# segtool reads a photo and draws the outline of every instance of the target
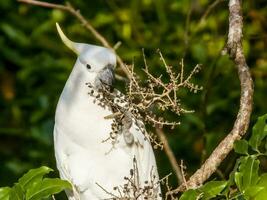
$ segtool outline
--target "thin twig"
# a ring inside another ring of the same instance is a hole
[[[186,16],[184,36],[184,43],[185,45],[183,57],[185,57],[189,46],[190,31],[189,31],[191,16],[193,7],[192,4],[192,0],[191,0],[189,4],[189,8]]]
[[[224,1],[226,0],[216,0],[211,4],[210,4],[203,15],[201,16],[199,24],[201,25],[205,20],[212,10],[219,4]]]
[[[243,22],[241,6],[241,0],[230,0],[229,5],[229,30],[228,37],[227,46],[224,52],[228,52],[228,53],[233,60],[235,64],[237,69],[241,87],[240,107],[233,128],[230,133],[226,136],[216,148],[205,162],[190,178],[187,182],[187,186],[190,188],[195,188],[201,185],[215,172],[217,168],[220,164],[233,148],[233,145],[235,141],[240,139],[245,134],[247,130],[249,125],[250,117],[252,111],[253,97],[253,82],[245,58],[243,51],[242,44],[242,32]],[[175,193],[186,190],[185,184],[183,184],[176,189],[171,192]]]
[[[50,3],[42,1],[30,0],[16,0],[19,2],[34,5],[42,7],[51,8],[57,9],[65,11],[69,13],[78,19],[87,30],[89,30],[100,43],[107,48],[113,49],[115,53],[115,50],[103,36],[93,27],[89,21],[85,19],[85,17],[81,14],[79,10],[75,9],[71,4],[67,2],[66,5]],[[120,57],[116,54],[117,58],[117,60],[121,68],[128,78],[129,78],[130,74],[128,69],[125,65]]]
[[[162,129],[156,129],[156,132],[158,136],[162,142],[163,144],[163,148],[166,154],[170,161],[172,167],[175,172],[179,185],[183,183],[183,176],[180,168],[178,164],[174,154],[170,147],[167,139],[164,132],[163,133]]]
[[[186,180],[186,174],[185,173],[186,167],[183,162],[183,160],[181,160],[181,162],[180,167],[183,180],[183,184],[184,183],[186,188],[188,188]]]
[[[102,186],[96,182],[95,184],[99,187],[106,193],[111,196],[117,199],[118,199],[118,196],[115,195],[107,190]]]
[[[51,3],[38,1],[32,0],[16,0],[19,2],[30,4],[43,7],[52,8],[63,10],[68,11],[68,8],[65,6],[64,5]]]

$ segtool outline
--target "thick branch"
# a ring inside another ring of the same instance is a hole
[[[243,21],[241,7],[241,0],[230,0],[229,5],[229,31],[227,45],[225,52],[228,52],[230,56],[233,60],[237,69],[240,82],[241,89],[240,106],[233,128],[231,131],[216,148],[205,162],[190,178],[186,183],[187,189],[199,187],[201,185],[212,175],[220,164],[233,148],[234,142],[240,139],[245,134],[247,130],[249,125],[250,117],[252,111],[253,97],[253,83],[244,55],[242,45],[242,33]],[[185,184],[183,184],[176,189],[171,192],[175,193],[186,190]]]
[[[164,150],[166,154],[170,161],[172,167],[175,172],[177,179],[179,184],[183,183],[183,178],[181,170],[177,162],[174,154],[170,147],[167,139],[162,129],[157,128],[156,131],[156,132],[160,139],[163,144]]]
[[[62,10],[68,12],[78,19],[84,26],[86,29],[90,31],[99,42],[101,42],[102,45],[108,48],[115,50],[101,34],[91,25],[89,21],[85,19],[83,15],[81,14],[79,10],[77,10],[69,3],[66,4],[66,5],[50,3],[41,1],[31,0],[16,0],[19,2],[25,3],[42,7],[52,8]],[[123,62],[121,58],[117,55],[117,60],[120,66],[123,71],[127,76],[129,79],[129,71],[128,69]]]

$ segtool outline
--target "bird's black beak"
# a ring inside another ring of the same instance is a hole
[[[95,86],[98,88],[102,88],[100,87],[104,85],[107,86],[112,87],[113,85],[115,80],[114,75],[114,66],[110,64],[109,64],[106,66],[101,70],[96,78],[95,82]]]

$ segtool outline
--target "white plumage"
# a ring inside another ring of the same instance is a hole
[[[160,193],[156,164],[153,151],[149,140],[145,140],[145,137],[135,123],[131,125],[129,132],[133,137],[134,143],[130,144],[125,141],[125,137],[119,133],[115,147],[110,141],[102,142],[110,135],[112,121],[103,118],[113,113],[109,109],[101,107],[94,103],[95,98],[88,95],[88,88],[86,83],[90,83],[93,87],[97,87],[103,82],[110,84],[111,82],[110,78],[112,70],[110,67],[115,67],[116,63],[116,56],[112,51],[106,48],[87,44],[71,42],[63,33],[57,23],[58,31],[64,43],[70,48],[78,54],[78,58],[66,83],[59,100],[56,111],[54,131],[54,139],[56,159],[61,178],[69,180],[74,185],[74,192],[67,192],[69,200],[87,200],[112,199],[112,195],[109,192],[119,196],[118,192],[113,189],[116,186],[122,186],[125,182],[124,177],[130,176],[130,169],[133,169],[133,159],[136,158],[136,162],[138,169],[138,187],[143,187],[146,181],[150,182],[152,177],[155,176],[156,185],[154,186],[156,196]],[[141,195],[138,199],[142,200],[145,197]],[[159,196],[151,199],[161,199]]]

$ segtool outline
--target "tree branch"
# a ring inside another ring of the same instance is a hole
[[[250,117],[252,111],[253,97],[253,82],[245,58],[243,51],[242,44],[242,32],[243,22],[241,4],[241,0],[229,0],[229,29],[227,45],[223,53],[228,52],[229,56],[234,62],[237,69],[241,87],[240,106],[234,125],[231,131],[221,142],[212,153],[202,166],[189,179],[186,184],[182,184],[176,189],[169,193],[177,193],[186,189],[185,185],[188,187],[187,189],[199,187],[215,172],[217,168],[220,164],[233,148],[234,142],[240,139],[245,134],[247,130],[249,125]]]
[[[213,2],[213,3],[209,5],[209,6],[206,10],[204,14],[201,16],[199,24],[202,24],[213,9],[219,4],[224,1],[226,0],[216,0],[214,1]]]
[[[163,144],[163,148],[166,154],[170,161],[172,167],[175,172],[177,179],[179,184],[181,184],[185,181],[183,181],[183,176],[180,168],[178,164],[174,154],[170,147],[167,139],[164,132],[163,133],[162,129],[157,128],[156,131],[157,134],[160,139],[160,140]]]
[[[16,0],[19,2],[34,5],[42,7],[58,9],[69,13],[78,19],[86,29],[90,31],[94,36],[104,47],[112,49],[113,49],[115,53],[115,50],[101,34],[93,27],[89,21],[85,19],[83,15],[81,14],[79,10],[75,9],[70,3],[66,3],[66,5],[50,3],[41,1],[31,0]],[[120,57],[116,54],[117,58],[117,60],[121,68],[128,78],[130,76],[128,68],[125,65]]]

